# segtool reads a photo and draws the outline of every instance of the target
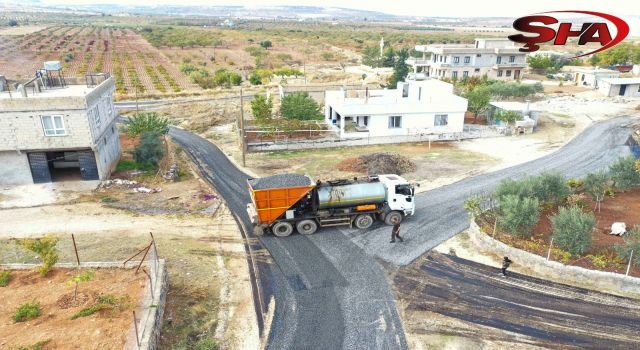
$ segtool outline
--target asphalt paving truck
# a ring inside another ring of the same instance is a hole
[[[390,225],[401,222],[403,218],[414,214],[415,210],[414,196],[415,192],[414,186],[400,176],[391,174],[371,176],[346,180],[319,181],[313,182],[309,176],[296,174],[280,174],[268,177],[247,179],[251,202],[247,204],[247,212],[254,226],[254,232],[258,235],[270,232],[279,237],[289,236],[296,230],[301,234],[309,235],[314,233],[321,227],[347,226],[366,229],[372,226],[376,219]]]

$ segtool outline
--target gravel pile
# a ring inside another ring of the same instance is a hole
[[[271,176],[253,179],[249,180],[251,185],[254,190],[260,190],[276,188],[296,187],[303,186],[307,186],[312,184],[311,179],[305,175],[295,174],[280,174]]]

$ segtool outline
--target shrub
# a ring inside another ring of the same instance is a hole
[[[293,119],[302,120],[320,120],[324,118],[320,111],[320,108],[317,102],[311,98],[307,92],[296,92],[282,98],[281,103],[280,111],[283,118],[291,120]]]
[[[587,207],[586,196],[582,193],[578,193],[580,194],[573,194],[568,196],[566,200],[567,205],[570,207],[577,207],[581,209],[583,209]]]
[[[619,244],[615,246],[615,250],[620,258],[626,261],[631,257],[631,253],[633,250],[633,265],[640,267],[640,226],[636,226],[628,232],[623,236],[624,242],[623,244]]]
[[[20,241],[21,245],[26,249],[38,254],[43,261],[43,265],[39,269],[40,274],[42,277],[46,276],[52,267],[57,263],[58,259],[58,255],[55,247],[58,241],[58,239],[52,236],[48,236],[38,239],[27,239]]]
[[[141,137],[140,144],[134,149],[133,154],[136,162],[140,164],[156,167],[164,155],[164,147],[159,134],[155,132],[145,132]]]
[[[464,202],[463,206],[466,211],[471,215],[475,217],[478,217],[482,212],[481,204],[482,200],[481,196],[475,195],[474,196],[468,197]]]
[[[102,304],[97,304],[82,309],[79,311],[73,314],[69,319],[74,320],[81,317],[86,317],[92,315],[97,312],[105,309],[109,307],[108,305]]]
[[[640,185],[640,173],[636,169],[635,159],[632,155],[627,157],[622,157],[618,159],[612,164],[609,167],[611,178],[613,179],[615,186],[621,189],[627,189],[636,186]]]
[[[574,255],[582,254],[590,248],[592,240],[592,232],[595,225],[595,216],[591,213],[583,213],[580,208],[574,207],[569,208],[561,207],[558,214],[550,218],[552,224],[554,241],[558,247],[569,252]]]
[[[13,320],[16,322],[22,322],[34,319],[41,315],[41,310],[38,302],[32,301],[34,302],[27,303],[20,305],[16,311],[13,316]]]
[[[268,48],[272,47],[272,42],[269,40],[264,40],[259,43],[261,47],[263,47],[265,49],[270,49]]]
[[[511,234],[527,237],[531,235],[531,228],[539,221],[539,202],[537,198],[521,197],[514,195],[507,195],[500,198],[500,208],[498,222],[499,227],[507,231]]]
[[[578,191],[583,187],[584,183],[581,179],[571,178],[567,180],[567,184],[573,192],[574,191]]]
[[[506,179],[501,182],[496,189],[495,193],[498,198],[508,195],[515,195],[521,197],[530,197],[537,198],[539,202],[546,203],[558,203],[566,198],[570,193],[570,189],[562,175],[557,172],[544,172],[537,176],[530,176],[520,180],[516,180]]]
[[[254,71],[250,74],[249,79],[250,83],[253,85],[260,85],[263,83],[261,78],[258,74],[258,73]]]
[[[504,122],[508,125],[509,125],[516,122],[514,121],[522,120],[523,116],[520,114],[516,112],[512,111],[506,111],[499,110],[498,112],[497,110],[493,116],[493,120]]]
[[[195,345],[194,349],[197,350],[218,350],[219,346],[215,340],[210,338],[201,338],[203,339],[199,339]]]
[[[272,111],[273,105],[271,97],[267,98],[262,95],[255,95],[254,99],[251,102],[251,107],[253,116],[257,122],[263,124],[269,122],[272,118]]]
[[[589,173],[585,178],[584,182],[584,186],[585,192],[591,196],[593,200],[597,202],[598,211],[600,211],[600,205],[603,200],[606,193],[608,187],[608,183],[609,179],[605,171],[601,170],[593,173]]]
[[[128,135],[135,136],[145,133],[154,132],[163,135],[168,134],[170,122],[168,118],[159,117],[156,112],[149,112],[147,113],[138,113],[133,116],[128,118],[128,123],[126,128]]]
[[[9,271],[1,271],[0,274],[0,287],[6,287],[10,281],[11,279],[11,272]]]

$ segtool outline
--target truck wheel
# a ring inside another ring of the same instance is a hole
[[[273,234],[279,237],[286,237],[290,235],[293,231],[293,227],[291,223],[287,222],[277,222],[272,228]]]
[[[397,211],[392,211],[388,213],[387,213],[384,220],[387,225],[394,225],[399,223],[402,221],[403,217],[401,213]]]
[[[296,226],[297,230],[300,234],[306,235],[310,235],[316,232],[317,228],[318,228],[317,223],[313,220],[303,220],[299,222],[298,222]]]
[[[369,215],[363,214],[359,215],[358,215],[354,221],[355,226],[359,229],[366,229],[372,226],[373,222],[374,222],[373,218]]]

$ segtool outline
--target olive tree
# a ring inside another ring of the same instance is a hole
[[[627,189],[636,186],[640,185],[640,172],[637,171],[635,158],[632,156],[618,158],[613,164],[612,163],[609,167],[611,178],[614,182],[615,186],[621,189]]]
[[[586,193],[589,194],[596,203],[596,207],[600,213],[601,203],[602,202],[607,191],[609,178],[604,170],[600,170],[595,172],[587,174],[587,176],[585,177],[583,185]]]
[[[569,252],[574,255],[578,255],[584,253],[590,248],[592,241],[592,232],[595,226],[595,216],[591,213],[583,213],[580,208],[576,207],[567,208],[561,207],[558,214],[550,218],[553,230],[552,236],[558,247]]]
[[[521,197],[514,195],[507,195],[499,198],[499,203],[500,207],[499,211],[498,224],[500,228],[505,230],[513,235],[528,237],[531,235],[531,229],[536,225],[539,220],[539,203],[537,198]]]

